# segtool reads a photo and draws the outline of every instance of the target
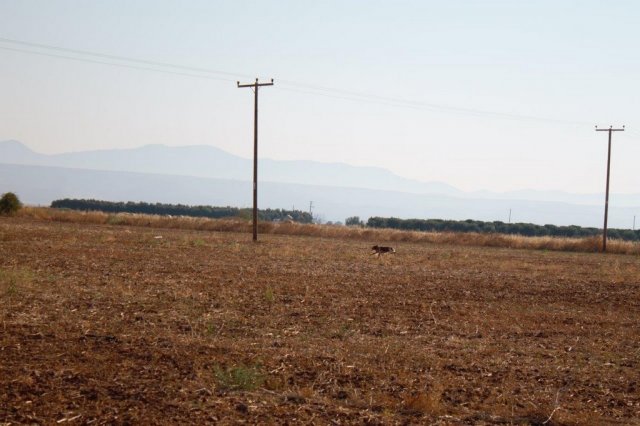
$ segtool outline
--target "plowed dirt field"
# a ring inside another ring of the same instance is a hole
[[[165,424],[498,424],[640,424],[640,258],[636,256],[567,253],[404,243],[394,244],[398,254],[372,257],[369,246],[381,242],[266,235],[253,244],[250,235],[116,226],[52,223],[16,218],[0,218],[0,424],[133,424],[142,423]]]

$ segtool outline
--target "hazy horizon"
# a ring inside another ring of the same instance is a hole
[[[235,82],[275,78],[275,85],[260,90],[260,157],[278,160],[304,160],[385,168],[405,178],[426,182],[444,182],[465,191],[551,190],[585,194],[604,192],[607,148],[606,133],[595,132],[593,126],[626,125],[627,131],[614,134],[610,191],[617,193],[638,193],[640,185],[636,162],[640,155],[640,83],[640,57],[635,46],[640,30],[635,24],[640,5],[629,0],[606,4],[595,1],[544,1],[528,4],[500,1],[484,4],[467,1],[438,2],[408,1],[389,3],[383,1],[303,3],[293,1],[261,2],[192,1],[186,4],[148,0],[81,3],[68,0],[8,1],[0,3],[0,91],[0,140],[15,139],[44,154],[130,148],[151,144],[213,146],[246,159],[252,156],[253,96],[249,89],[237,90]]]
[[[138,150],[153,146],[160,146],[168,148],[211,148],[229,153],[219,147],[211,145],[179,145],[157,144],[150,144],[121,148],[104,148],[93,150],[89,150],[63,151],[51,153],[44,153],[36,151],[26,144],[21,141],[13,139],[8,139],[4,140],[0,139],[0,145],[4,142],[16,142],[25,147],[36,154],[51,156],[70,154],[80,154],[86,152],[101,152],[114,150]],[[511,191],[492,191],[488,189],[483,189],[466,191],[449,184],[444,181],[424,181],[417,179],[413,179],[417,182],[426,183],[437,183],[451,186],[451,187],[464,193],[474,194],[475,193],[488,193],[494,195],[505,194],[517,192],[528,192],[530,191],[544,193],[560,192],[569,195],[600,195],[604,196],[604,190],[600,191],[586,192],[572,192],[561,190],[544,190],[528,188],[523,188]],[[390,172],[399,177],[405,177],[392,171],[379,166],[359,166],[343,162],[331,161],[303,160],[279,160],[263,156],[260,156],[260,160],[273,161],[277,162],[281,161],[288,162],[306,162],[330,165],[343,165],[353,167],[368,167]],[[612,196],[619,195],[636,195],[640,194],[640,189],[633,192],[628,192],[612,191]],[[252,160],[252,157],[246,157],[228,153],[244,160]],[[250,181],[251,176],[248,175],[240,180]],[[13,164],[13,162],[9,162],[6,164]],[[86,169],[90,170],[93,168],[89,167]],[[183,176],[188,176],[188,174],[183,174]],[[0,163],[4,162],[0,159]]]

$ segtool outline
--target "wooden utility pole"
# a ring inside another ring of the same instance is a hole
[[[600,129],[596,126],[596,131],[608,131],[608,155],[607,164],[606,187],[605,210],[604,218],[603,241],[603,252],[606,252],[607,235],[608,213],[609,193],[610,171],[611,148],[612,136],[612,132],[617,131],[622,131],[626,130],[624,125],[621,129],[615,129],[611,126],[607,129]]]
[[[253,174],[253,241],[257,241],[257,174],[258,164],[257,160],[258,152],[258,89],[262,86],[271,86],[275,83],[272,78],[270,83],[259,83],[257,77],[255,83],[249,84],[242,84],[242,86],[238,80],[237,85],[238,88],[246,88],[248,87],[253,88],[254,94],[254,151]]]

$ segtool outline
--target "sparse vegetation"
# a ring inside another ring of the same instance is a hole
[[[260,366],[256,365],[247,366],[247,365],[232,366],[234,367],[223,368],[219,366],[214,366],[214,374],[217,386],[223,390],[246,391],[252,391],[262,386],[265,381],[265,374]]]
[[[194,240],[193,239],[192,243],[194,247],[202,247],[206,244],[204,240],[200,238],[198,238]]]
[[[11,424],[49,423],[78,416],[84,423],[223,423],[236,420],[251,424],[361,424],[363,419],[372,424],[543,424],[637,424],[639,420],[639,295],[640,258],[635,256],[504,249],[450,244],[470,234],[437,234],[365,229],[325,227],[282,224],[268,229],[257,245],[251,241],[251,234],[187,229],[185,224],[205,224],[230,230],[226,221],[178,222],[159,217],[122,215],[126,220],[118,226],[106,225],[107,214],[68,212],[34,209],[10,218],[0,217],[0,322],[0,420]],[[370,256],[370,246],[392,237],[398,254],[381,262]],[[508,241],[530,240],[522,237],[504,236]],[[205,247],[189,243],[201,239],[207,242]],[[301,230],[309,235],[280,235]]]
[[[22,208],[22,204],[16,194],[11,192],[7,192],[0,197],[0,215],[12,215],[18,212]]]
[[[13,296],[18,294],[28,287],[30,287],[34,279],[34,275],[33,272],[26,268],[14,269],[6,269],[0,268],[0,295]]]
[[[359,240],[372,240],[376,242],[407,242],[445,244],[468,246],[503,247],[521,249],[585,252],[593,253],[601,250],[602,240],[599,236],[582,238],[554,237],[531,237],[493,233],[429,232],[370,228],[325,226],[313,224],[259,222],[259,234],[297,235]],[[134,214],[121,214],[111,215],[96,211],[84,212],[48,208],[26,207],[19,212],[20,217],[63,222],[79,223],[112,224],[127,226],[138,226],[159,228],[251,233],[251,225],[248,221],[232,219],[215,219]],[[608,242],[607,249],[608,253],[629,254],[640,254],[640,244],[636,242],[612,239]]]
[[[267,287],[265,290],[265,301],[266,299],[267,303],[272,304],[275,300],[275,295],[274,291],[272,287]]]

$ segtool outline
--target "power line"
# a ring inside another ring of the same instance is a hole
[[[187,73],[140,66],[118,63],[81,58],[42,52],[38,52],[21,49],[12,48],[0,46],[0,49],[4,50],[37,55],[41,56],[57,58],[89,63],[112,66],[133,69],[147,71],[151,71],[175,75],[198,78],[221,81],[236,81],[229,78],[225,78],[203,75],[191,74]]]
[[[416,101],[404,100],[397,98],[388,98],[372,96],[375,99],[368,99],[363,96],[346,96],[334,95],[330,93],[324,93],[311,90],[304,90],[293,88],[281,88],[278,90],[283,90],[332,98],[372,104],[377,104],[419,110],[426,110],[460,114],[479,117],[486,116],[491,116],[496,118],[520,121],[546,122],[564,125],[579,126],[592,124],[589,122],[585,122],[565,120],[543,117],[531,116],[490,111],[465,108],[445,105],[432,104]],[[337,89],[336,92],[341,93]]]
[[[73,49],[56,46],[35,43],[0,37],[0,42],[15,44],[43,49],[52,50],[76,54],[99,57],[108,59],[131,62],[149,65],[173,68],[196,72],[225,75],[231,77],[240,77],[251,78],[250,76],[238,73],[216,70],[205,68],[194,67],[170,63],[123,56],[119,56],[84,50]]]
[[[629,132],[632,136],[636,136],[634,137],[632,137],[632,139],[636,139],[640,138],[640,132],[633,129],[630,129],[626,128],[625,130]]]
[[[578,125],[589,125],[589,122],[565,120],[552,118],[500,112],[469,108],[450,105],[429,103],[414,100],[370,94],[363,92],[333,88],[322,86],[316,86],[284,80],[282,83],[290,86],[303,88],[311,90],[310,94],[321,94],[313,91],[324,92],[331,92],[349,96],[356,98],[370,99],[383,101],[386,105],[416,107],[423,110],[423,108],[451,112],[455,112],[476,115],[489,115],[501,118],[507,118],[538,121],[557,122],[555,123]],[[344,97],[343,99],[357,100],[356,99]]]
[[[38,51],[0,46],[0,49],[11,51],[70,60],[142,70],[160,72],[182,76],[223,81],[234,81],[238,77],[248,77],[247,74],[197,67],[187,66],[179,64],[106,54],[98,52],[67,48],[0,37],[1,42],[32,48],[105,59],[99,60],[67,55],[48,53]],[[428,110],[477,116],[491,116],[497,118],[524,121],[531,121],[546,122],[565,125],[586,125],[591,123],[500,112],[431,103],[395,97],[382,96],[369,93],[284,80],[282,84],[289,87],[279,88],[282,90],[346,100],[368,103],[375,103],[389,106],[415,109],[420,110]],[[235,78],[214,77],[202,74],[210,74]],[[130,62],[138,65],[123,64],[122,62]],[[169,68],[174,70],[161,69]]]

